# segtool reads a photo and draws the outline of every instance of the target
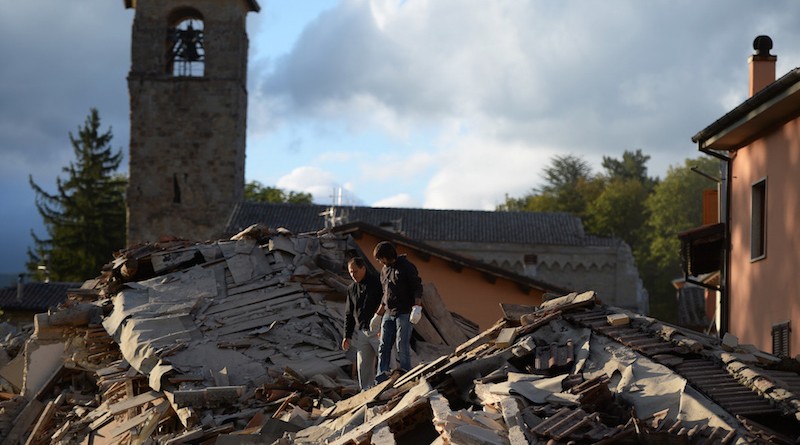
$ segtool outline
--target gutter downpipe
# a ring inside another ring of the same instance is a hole
[[[721,213],[724,225],[724,256],[722,266],[719,293],[720,291],[719,318],[718,335],[721,339],[728,331],[729,325],[729,293],[730,285],[729,271],[730,259],[730,212],[731,194],[732,158],[708,149],[704,145],[705,140],[700,140],[698,144],[699,151],[703,153],[719,159],[725,163],[725,173],[722,179],[724,186],[724,208]]]

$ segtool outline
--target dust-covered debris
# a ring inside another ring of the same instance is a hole
[[[99,277],[70,292],[70,299],[56,310],[36,315],[33,335],[16,347],[22,351],[13,369],[10,359],[0,372],[21,377],[19,384],[9,383],[0,407],[0,432],[6,443],[201,443],[219,439],[234,444],[237,436],[263,437],[269,429],[277,437],[290,430],[299,430],[327,409],[359,392],[353,377],[353,354],[341,350],[345,292],[351,281],[345,270],[346,258],[360,253],[351,238],[322,233],[300,235],[254,226],[229,239],[204,244],[175,239],[136,246],[118,253]],[[426,316],[427,335],[416,333],[413,363],[456,349],[445,342],[429,344],[426,339],[446,329],[446,336],[465,340],[476,325],[445,310],[432,286],[427,287],[426,300],[441,320]]]
[[[0,371],[5,391],[0,391],[0,432],[4,444],[372,444],[580,444],[685,443],[690,444],[795,443],[800,434],[799,363],[776,357],[729,338],[723,341],[598,302],[593,292],[573,293],[545,301],[541,306],[501,305],[505,316],[484,332],[442,305],[433,283],[425,283],[425,321],[415,327],[413,368],[367,390],[359,391],[353,377],[353,356],[340,350],[344,294],[350,279],[343,272],[346,257],[359,253],[354,241],[327,233],[298,235],[254,226],[230,239],[205,244],[173,239],[123,250],[100,276],[70,293],[70,299],[57,310],[36,316],[34,333]]]

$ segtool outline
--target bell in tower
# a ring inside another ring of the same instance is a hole
[[[125,0],[125,7],[135,9],[132,38],[131,66],[128,78],[130,105],[129,183],[127,194],[127,241],[129,245],[144,242],[154,242],[165,235],[194,240],[214,239],[220,236],[234,204],[243,199],[247,105],[246,81],[248,42],[246,30],[246,14],[261,9],[255,0],[170,0],[148,1]]]

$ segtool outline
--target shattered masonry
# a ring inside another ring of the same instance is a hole
[[[254,226],[230,239],[207,243],[174,240],[138,246],[119,253],[97,278],[70,293],[70,300],[56,311],[35,316],[35,330],[22,347],[20,337],[7,335],[5,347],[15,355],[0,371],[0,438],[3,444],[370,444],[460,444],[795,443],[800,434],[799,362],[778,358],[727,338],[723,341],[600,303],[593,292],[567,294],[536,307],[501,305],[506,316],[480,334],[472,323],[443,308],[432,283],[426,283],[426,311],[439,307],[447,316],[426,315],[425,324],[415,332],[413,369],[361,393],[352,377],[352,356],[340,350],[343,316],[342,298],[349,281],[343,267],[346,256],[359,253],[352,239],[326,233],[298,235]]]

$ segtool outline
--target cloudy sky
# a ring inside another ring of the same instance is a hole
[[[289,190],[311,192],[316,203],[331,203],[336,189],[343,190],[342,203],[373,206],[492,210],[508,196],[519,197],[538,185],[542,169],[554,155],[580,155],[599,172],[602,156],[620,157],[624,151],[640,149],[650,157],[650,175],[663,177],[670,166],[699,155],[689,138],[745,99],[747,91],[747,62],[755,35],[766,34],[773,38],[779,76],[800,65],[800,3],[795,0],[602,0],[339,0],[259,0],[261,11],[248,17],[250,52],[248,76],[249,97],[246,178]],[[112,128],[114,145],[127,159],[129,106],[126,79],[130,63],[130,36],[134,10],[125,10],[123,0],[0,0],[0,213],[0,273],[22,272],[32,231],[45,236],[28,181],[29,174],[43,188],[54,191],[55,179],[74,158],[68,135],[82,125],[92,106],[99,110],[104,129]]]

